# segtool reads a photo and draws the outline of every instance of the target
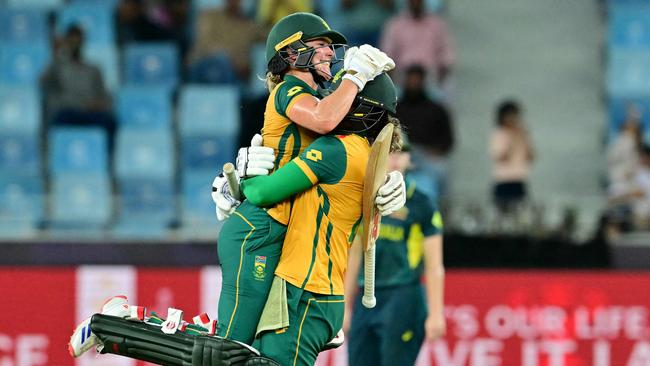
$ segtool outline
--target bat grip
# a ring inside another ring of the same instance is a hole
[[[364,291],[362,299],[362,304],[367,308],[374,308],[376,304],[375,291],[375,245],[371,245],[364,253]]]
[[[240,200],[241,196],[239,184],[234,166],[232,163],[226,163],[223,167],[223,172],[227,179],[230,190],[232,195],[235,199]]]

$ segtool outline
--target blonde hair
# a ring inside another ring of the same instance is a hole
[[[390,152],[396,152],[401,151],[403,144],[402,135],[401,130],[402,132],[402,126],[400,120],[397,118],[392,116],[388,116],[388,122],[394,125],[393,135],[391,141]]]
[[[283,81],[282,76],[283,75],[275,74],[272,73],[267,71],[265,80],[265,84],[270,94],[275,88],[275,87]]]

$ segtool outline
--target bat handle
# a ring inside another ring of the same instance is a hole
[[[234,165],[231,163],[226,163],[223,167],[223,172],[227,179],[230,190],[233,197],[238,200],[241,198],[239,183],[237,177]]]
[[[375,245],[371,245],[364,253],[364,291],[362,299],[362,304],[367,308],[374,308],[376,304],[375,289]]]

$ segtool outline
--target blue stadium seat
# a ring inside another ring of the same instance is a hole
[[[18,8],[34,8],[44,10],[50,10],[58,8],[62,6],[65,0],[7,0],[7,4],[11,7]]]
[[[58,34],[63,34],[70,25],[77,24],[81,26],[84,30],[87,44],[101,44],[108,45],[113,44],[115,39],[114,30],[114,24],[113,9],[108,3],[101,6],[97,3],[92,4],[76,3],[71,3],[61,8],[58,13],[56,29]]]
[[[120,128],[160,129],[162,128],[169,129],[171,126],[172,113],[171,92],[168,88],[164,87],[150,86],[138,86],[130,85],[121,88],[117,94],[116,103],[116,112],[119,122]]]
[[[75,127],[55,127],[50,130],[49,137],[49,142],[50,172],[54,174],[69,173],[104,173],[108,171],[108,163],[107,140],[106,132],[100,128],[88,127],[79,128]]]
[[[211,169],[214,171],[218,170],[223,164],[230,161],[234,161],[235,155],[236,141],[234,138],[226,136],[205,136],[198,135],[194,136],[188,136],[182,137],[182,143],[181,158],[183,169]]]
[[[110,182],[108,176],[102,173],[92,174],[57,174],[52,179],[52,203],[50,219],[53,227],[88,227],[93,226],[100,227],[106,225],[112,216],[112,204]]]
[[[650,50],[646,51],[626,50],[616,50],[610,50],[609,59],[609,63],[607,73],[607,88],[610,96],[614,97],[644,95],[650,94]]]
[[[251,67],[251,73],[249,81],[249,91],[254,95],[260,95],[266,93],[267,89],[263,80],[265,79],[267,67],[265,55],[265,43],[258,43],[253,46],[250,51],[250,55],[249,59]]]
[[[0,175],[7,174],[26,173],[37,174],[40,170],[40,142],[37,134],[11,133],[0,133]]]
[[[0,85],[4,84],[13,85],[24,85],[31,86],[35,85],[50,60],[50,49],[44,42],[38,42],[26,44],[8,43],[1,42],[0,47]]]
[[[23,8],[19,9],[0,8],[0,41],[5,42],[44,42],[49,41],[46,16],[45,12],[38,9]]]
[[[223,1],[225,0],[197,0],[193,3],[195,7],[200,10],[205,9],[218,9],[223,7],[225,2]]]
[[[167,130],[153,131],[144,131],[130,130],[126,129],[118,132],[115,157],[115,166],[118,179],[150,178],[161,179],[167,179],[173,176],[174,172],[174,165],[175,148],[171,131]]]
[[[9,132],[36,133],[41,123],[41,112],[39,94],[36,88],[32,87],[0,87],[0,133]]]
[[[232,62],[227,54],[219,52],[197,61],[189,66],[189,82],[201,84],[238,84],[238,78]]]
[[[215,212],[215,206],[210,197],[211,189],[211,185],[215,175],[214,170],[185,172],[182,177],[182,192],[181,219],[183,226],[192,227],[194,231],[201,229],[214,232],[216,238],[217,222]]]
[[[180,111],[180,127],[181,135],[213,135],[236,136],[239,130],[240,119],[239,110],[239,93],[237,88],[230,86],[203,86],[191,85],[183,88],[181,92],[179,105]]]
[[[5,237],[20,236],[32,232],[43,218],[43,184],[40,174],[20,174],[15,172],[11,174],[0,174],[0,236]]]
[[[174,218],[174,187],[172,178],[164,180],[141,178],[133,179],[121,179],[118,181],[119,189],[119,214],[122,219],[148,219],[152,221],[164,222],[167,224]]]
[[[119,52],[116,46],[111,44],[112,45],[89,44],[84,47],[83,51],[85,59],[90,63],[98,67],[102,73],[106,87],[110,92],[114,92],[119,88],[120,84],[119,59]]]
[[[125,76],[124,80],[126,83],[143,84],[153,84],[164,85],[172,87],[176,86],[178,79],[178,52],[174,44],[170,43],[149,43],[147,44],[131,44],[126,46],[124,52],[124,68]]]
[[[650,6],[639,6],[628,5],[624,6],[618,6],[612,7],[609,16],[608,34],[610,47],[621,48],[650,48]]]
[[[118,212],[117,221],[112,230],[117,237],[163,237],[175,218],[175,204],[174,189],[172,179],[163,180],[155,179],[124,179],[118,183],[119,187]]]

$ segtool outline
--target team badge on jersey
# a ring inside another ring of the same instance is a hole
[[[256,280],[264,280],[264,279],[266,275],[266,256],[255,256],[254,264],[254,268],[253,275]]]

